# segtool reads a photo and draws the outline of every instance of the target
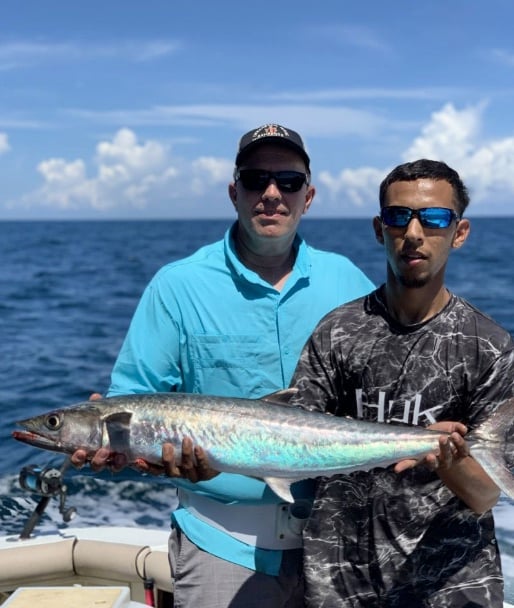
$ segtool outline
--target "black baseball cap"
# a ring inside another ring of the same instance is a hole
[[[277,124],[267,124],[250,131],[241,137],[235,162],[236,167],[240,166],[249,153],[259,145],[263,143],[271,143],[281,145],[288,147],[296,152],[301,156],[305,163],[308,171],[310,170],[310,159],[306,151],[304,143],[301,137],[296,131]]]

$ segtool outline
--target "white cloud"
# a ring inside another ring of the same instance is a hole
[[[439,160],[444,160],[450,165],[459,164],[473,153],[480,130],[482,114],[485,107],[484,103],[474,107],[469,107],[459,111],[451,104],[447,104],[440,110],[432,114],[431,118],[428,124],[424,126],[421,133],[403,155],[405,162],[421,158],[427,158]]]
[[[0,70],[9,70],[43,64],[54,60],[69,61],[117,58],[137,62],[144,62],[162,58],[175,53],[181,49],[181,43],[173,40],[127,40],[118,42],[114,44],[85,44],[74,41],[54,42],[19,40],[0,43]]]
[[[225,216],[232,208],[227,204],[226,185],[231,179],[233,159],[209,157],[199,157],[190,161],[174,156],[170,147],[156,140],[139,141],[134,131],[124,128],[117,131],[112,138],[98,143],[91,161],[82,158],[70,161],[60,158],[50,158],[39,163],[38,170],[44,180],[42,186],[9,207],[46,207],[58,210],[109,213],[121,216],[141,209],[148,215],[160,214],[171,217]],[[510,211],[507,206],[514,196],[514,136],[500,139],[482,140],[482,118],[486,107],[484,103],[459,109],[448,103],[432,115],[402,155],[405,161],[425,157],[446,161],[459,172],[471,191],[473,212],[486,213],[491,208],[487,203],[493,201]],[[340,171],[320,171],[315,177],[321,213],[329,215],[369,215],[376,208],[379,184],[390,168],[362,166],[354,168],[343,167]],[[9,149],[6,135],[0,142],[0,148]]]
[[[512,51],[508,51],[503,49],[493,49],[490,54],[493,59],[501,64],[506,65],[510,67],[514,67],[514,54]]]
[[[62,209],[74,208],[78,205],[82,204],[91,199],[93,188],[93,184],[85,178],[85,166],[83,160],[78,160],[68,163],[62,159],[53,158],[42,162],[36,167],[46,183],[34,194],[34,200],[39,201],[43,204]],[[28,195],[26,201],[30,202],[32,195]]]
[[[193,126],[193,127],[218,125],[228,123],[242,132],[269,121],[269,117],[273,116],[275,121],[282,124],[296,124],[305,137],[314,136],[319,137],[356,136],[366,138],[375,138],[378,134],[395,130],[402,131],[412,124],[402,120],[392,122],[381,114],[365,109],[359,109],[334,105],[321,108],[314,103],[310,104],[296,104],[274,104],[243,105],[219,104],[215,105],[197,104],[178,106],[156,106],[149,109],[137,110],[92,111],[88,110],[70,110],[69,115],[96,123],[115,124],[129,124],[139,126]]]
[[[234,162],[229,160],[210,157],[201,157],[193,162],[193,170],[198,173],[203,174],[208,173],[212,181],[218,182],[222,181],[226,181],[227,172],[232,172],[234,167]]]
[[[179,199],[189,201],[193,198],[207,193],[212,185],[219,182],[228,183],[233,163],[222,159],[201,157],[189,166],[179,159],[173,159],[169,148],[154,140],[139,143],[135,133],[129,129],[124,128],[117,131],[111,140],[101,142],[97,145],[94,163],[96,174],[88,178],[85,160],[79,159],[70,162],[56,158],[46,160],[37,165],[44,182],[42,186],[22,199],[20,204],[25,207],[45,206],[65,210],[87,211],[93,209],[101,211],[140,209],[163,205]]]
[[[451,104],[447,104],[438,111],[433,113],[430,119],[402,156],[405,162],[423,158],[427,158],[444,161],[457,170],[470,190],[473,210],[486,213],[485,205],[493,202],[506,205],[514,196],[514,136],[490,141],[481,141],[482,117],[487,105],[482,103],[459,110]],[[376,203],[379,184],[390,169],[381,170],[369,167],[353,169],[344,169],[336,176],[326,171],[321,173],[318,181],[327,189],[332,200],[336,199],[347,201],[355,208],[362,208]]]
[[[107,169],[120,170],[127,170],[131,176],[137,176],[146,174],[151,171],[160,170],[164,167],[167,161],[168,151],[166,147],[155,141],[148,141],[141,145],[138,144],[136,134],[128,128],[122,128],[115,135],[112,141],[108,141],[100,142],[97,147],[97,161],[99,166]]]
[[[425,87],[401,88],[344,88],[316,89],[300,91],[289,91],[270,94],[270,98],[278,101],[311,102],[335,102],[343,100],[360,101],[392,100],[405,101],[444,100],[464,95],[468,92],[461,87],[446,87],[429,86]]]
[[[354,48],[363,49],[382,54],[391,52],[391,48],[377,32],[372,28],[355,24],[338,24],[317,26],[309,24],[309,37],[315,36],[326,45],[328,41],[334,46],[345,47],[349,46]]]
[[[498,198],[511,200],[514,195],[514,136],[506,139],[491,142],[478,149],[463,165],[462,176],[469,181],[472,187],[472,197],[476,202],[483,203],[495,202]]]
[[[328,171],[322,171],[318,177],[317,182],[325,187],[329,192],[331,199],[337,198],[349,202],[351,206],[359,208],[365,207],[372,201],[378,200],[378,187],[384,176],[384,172],[375,168],[367,167],[355,169],[343,169],[338,175],[332,176]]]
[[[10,147],[7,134],[3,133],[0,132],[0,154],[4,154],[10,150]]]
[[[134,57],[139,61],[148,61],[166,56],[174,53],[179,49],[181,45],[175,42],[161,41],[156,41],[152,42],[148,42],[141,46],[139,46],[138,52]]]
[[[514,195],[514,137],[485,141],[480,138],[482,118],[486,105],[482,104],[460,110],[455,109],[451,104],[447,104],[440,111],[433,114],[429,123],[423,128],[422,133],[404,155],[405,161],[423,157],[431,158],[444,161],[457,170],[471,191],[472,205],[473,209],[490,202],[508,202]]]
[[[221,184],[226,185],[231,177],[234,165],[233,161],[218,158],[208,157],[200,157],[192,163],[192,168],[191,191],[196,196],[204,196],[209,192],[212,186]]]

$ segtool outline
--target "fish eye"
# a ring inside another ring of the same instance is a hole
[[[50,430],[57,430],[61,427],[62,423],[62,418],[58,415],[60,414],[52,413],[46,417],[45,422],[46,427]]]

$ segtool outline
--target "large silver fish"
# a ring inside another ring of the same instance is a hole
[[[161,449],[164,442],[172,443],[179,459],[183,437],[187,436],[204,449],[212,467],[220,471],[244,474],[264,479],[277,495],[293,503],[290,486],[293,481],[392,464],[405,458],[418,457],[437,448],[440,432],[411,426],[375,423],[338,417],[288,406],[283,402],[291,397],[291,389],[258,400],[179,393],[157,393],[122,396],[84,402],[18,422],[26,430],[13,432],[14,438],[39,448],[72,454],[78,447],[86,450],[90,458],[101,447],[108,447],[112,453],[124,453],[130,466],[142,459],[153,464],[161,464]],[[473,455],[506,494],[514,499],[514,481],[505,463],[506,439],[514,422],[514,399],[503,403],[482,426],[467,435]]]

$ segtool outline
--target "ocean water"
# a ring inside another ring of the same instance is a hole
[[[10,437],[15,420],[86,399],[93,391],[104,392],[109,384],[109,374],[141,292],[158,268],[169,261],[183,257],[205,244],[220,239],[232,220],[212,221],[0,222],[0,356],[3,371],[0,393],[0,404],[3,422],[0,428],[0,531],[6,535],[20,532],[37,503],[37,497],[22,490],[18,481],[20,469],[30,464],[59,467],[63,458],[19,443]],[[493,317],[514,335],[514,257],[512,253],[513,218],[474,218],[470,238],[464,248],[452,254],[447,275],[448,286]],[[69,470],[65,475],[68,492],[67,506],[74,506],[79,512],[71,525],[116,524],[144,527],[168,527],[170,508],[175,499],[172,487],[146,478],[114,478],[109,473],[97,478]],[[346,254],[377,283],[383,282],[385,268],[383,249],[374,239],[370,220],[320,220],[303,221],[301,232],[313,246]],[[514,602],[514,503],[502,497],[495,514],[509,601]],[[52,499],[36,530],[47,531],[65,527],[57,499]]]

